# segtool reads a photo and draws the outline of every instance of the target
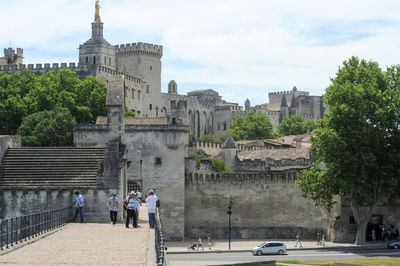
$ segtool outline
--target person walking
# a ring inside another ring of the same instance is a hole
[[[211,249],[212,241],[210,236],[208,236],[208,247],[210,251]]]
[[[154,228],[155,224],[156,205],[158,198],[155,194],[154,196],[154,190],[150,190],[146,199],[146,204],[148,208],[149,222],[150,228]]]
[[[111,224],[114,225],[116,224],[117,218],[118,208],[120,203],[118,198],[116,197],[117,193],[115,192],[113,192],[112,196],[109,200],[109,208],[110,214]]]
[[[302,247],[301,238],[301,236],[299,232],[298,232],[296,236],[296,243],[294,247],[298,247],[297,246],[299,243],[300,247]]]
[[[135,214],[134,197],[135,193],[133,190],[129,195],[124,201],[124,205],[127,210],[126,227],[127,228],[129,228],[129,222],[132,217],[133,220],[133,227],[135,228],[137,227],[136,212]]]
[[[141,202],[139,198],[137,193],[136,192],[134,199],[135,216],[136,220],[136,226],[139,227],[138,223],[139,213]]]
[[[326,235],[323,233],[322,232],[321,242],[322,246],[325,246],[326,239]]]
[[[72,220],[72,222],[76,222],[75,221],[77,217],[79,212],[80,218],[80,222],[83,223],[84,221],[83,215],[83,211],[84,201],[82,195],[77,191],[74,193],[76,197],[75,202],[75,212],[74,216]]]
[[[197,250],[201,249],[200,248],[201,246],[203,252],[204,250],[204,249],[201,238],[199,237],[198,241],[197,242]]]

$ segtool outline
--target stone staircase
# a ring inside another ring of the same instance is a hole
[[[83,188],[96,187],[98,184],[99,172],[101,175],[104,158],[104,149],[100,148],[50,147],[43,148],[41,147],[33,148],[9,148],[3,158],[0,168],[0,187],[5,188]]]

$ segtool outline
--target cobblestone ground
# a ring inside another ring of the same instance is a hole
[[[132,222],[129,229],[125,228],[125,224],[121,222],[114,227],[110,224],[80,223],[69,224],[63,229],[53,234],[0,257],[0,264],[5,265],[146,265],[147,251],[149,244],[149,229],[147,213],[147,209],[144,205],[141,209],[139,220],[139,228],[132,228]]]

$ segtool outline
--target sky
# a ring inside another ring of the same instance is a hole
[[[268,92],[291,90],[294,85],[301,91],[309,91],[311,95],[322,95],[344,60],[354,56],[378,62],[382,68],[400,63],[400,1],[396,0],[273,0],[100,0],[101,9],[100,13],[104,26],[104,37],[113,44],[145,42],[164,45],[164,54],[162,60],[162,91],[166,93],[168,82],[173,79],[178,83],[178,93],[183,94],[196,89],[215,89],[225,100],[243,105],[247,97],[252,105],[268,103]],[[90,38],[92,22],[94,18],[94,0],[0,0],[0,47],[24,48],[24,64],[78,62],[78,46]]]

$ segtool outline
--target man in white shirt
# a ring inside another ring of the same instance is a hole
[[[117,197],[116,198],[117,194],[116,192],[113,192],[113,194],[111,198],[109,198],[109,208],[110,214],[111,224],[115,225],[117,220],[118,207],[120,203],[118,198]]]
[[[150,228],[154,228],[155,224],[155,223],[156,203],[158,199],[159,198],[155,195],[153,190],[150,190],[146,199],[146,202],[148,209],[149,220]]]
[[[84,220],[83,217],[83,211],[84,201],[82,195],[77,191],[74,193],[76,197],[75,206],[75,214],[72,220],[72,222],[75,222],[76,219],[79,212],[80,217],[80,221],[82,224]]]

